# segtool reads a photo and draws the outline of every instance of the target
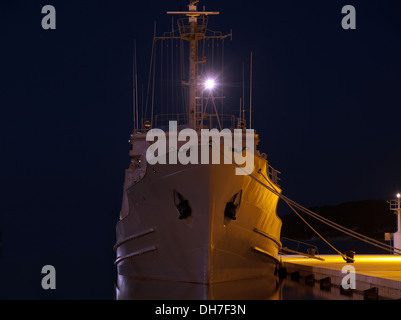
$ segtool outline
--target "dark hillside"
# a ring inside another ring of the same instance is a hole
[[[308,209],[334,222],[370,237],[383,240],[385,232],[395,232],[397,228],[396,216],[393,212],[389,210],[389,204],[384,200],[365,200],[367,201],[349,202],[332,206],[312,207]],[[291,213],[281,217],[283,223],[282,232],[282,236],[295,239],[310,239],[317,236],[295,213]],[[299,212],[304,219],[324,237],[340,237],[346,235],[301,212]]]

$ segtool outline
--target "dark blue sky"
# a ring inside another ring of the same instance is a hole
[[[55,297],[40,288],[40,267],[53,263],[61,276],[57,297],[65,298],[104,297],[113,284],[101,274],[112,273],[114,230],[120,208],[124,171],[128,164],[128,139],[132,126],[132,66],[133,40],[137,40],[139,69],[147,75],[153,30],[153,22],[157,21],[159,33],[169,30],[171,21],[165,11],[178,9],[181,1],[8,1],[0,4],[0,151],[0,177],[1,181],[0,228],[3,232],[3,270],[0,281],[5,281],[10,273],[19,274],[18,285],[0,285],[1,297]],[[200,2],[209,10],[219,10],[221,15],[210,19],[209,28],[228,32],[233,29],[233,41],[227,41],[225,61],[226,67],[238,85],[231,94],[240,97],[241,61],[247,61],[252,50],[254,65],[253,125],[261,137],[261,150],[267,153],[270,163],[281,172],[283,193],[303,205],[312,206],[368,199],[388,199],[401,189],[401,110],[401,3],[395,0],[379,1],[295,1],[236,2],[223,0]],[[343,30],[341,8],[348,3],[356,7],[356,30]],[[56,7],[56,30],[43,30],[41,9],[46,3]]]

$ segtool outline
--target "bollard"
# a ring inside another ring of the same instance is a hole
[[[328,277],[320,279],[320,289],[326,291],[331,291],[331,277]]]

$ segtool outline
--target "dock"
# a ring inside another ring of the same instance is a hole
[[[401,299],[401,255],[364,255],[355,255],[355,263],[346,263],[342,257],[338,255],[321,255],[317,256],[319,259],[297,255],[281,255],[281,274],[286,277],[290,275],[291,280],[300,282],[303,281],[306,285],[313,286],[319,283],[321,291],[334,291],[340,296],[352,296],[353,293],[357,293],[366,300],[389,299]],[[344,277],[349,281],[351,271],[355,277],[355,289],[346,288],[346,291],[342,285]]]

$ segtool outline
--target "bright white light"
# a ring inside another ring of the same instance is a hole
[[[400,193],[397,193],[397,198],[400,198],[401,197]]]
[[[209,90],[213,89],[215,86],[216,85],[215,80],[211,79],[207,79],[204,84],[205,88]]]

